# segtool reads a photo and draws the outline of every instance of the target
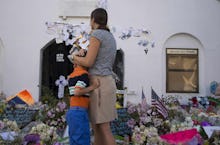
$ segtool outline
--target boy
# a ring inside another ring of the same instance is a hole
[[[86,93],[87,93],[93,90],[99,86],[99,85],[98,81],[93,80],[94,84],[89,85],[89,79],[87,70],[85,67],[74,64],[74,71],[68,76],[68,80],[70,99],[70,108],[67,112],[66,117],[67,123],[69,127],[69,135],[70,145],[90,145],[90,131],[88,115],[89,97]]]

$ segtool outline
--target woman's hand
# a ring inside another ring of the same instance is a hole
[[[76,60],[78,60],[77,57],[84,57],[86,55],[87,51],[88,50],[82,49],[80,49],[79,52],[78,52],[74,54],[72,54],[72,62],[76,64],[78,64],[80,63]]]
[[[100,82],[98,78],[90,78],[90,85],[93,89],[93,90],[99,87],[100,86]]]

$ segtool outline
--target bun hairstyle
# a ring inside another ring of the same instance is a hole
[[[96,8],[96,9],[92,11],[91,15],[91,19],[94,19],[94,22],[98,24],[99,24],[98,30],[99,29],[103,29],[109,31],[110,31],[108,27],[107,28],[108,15],[106,10],[102,8]]]

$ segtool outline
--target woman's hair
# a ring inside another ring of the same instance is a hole
[[[94,22],[98,24],[99,24],[98,30],[99,29],[103,29],[109,31],[110,31],[108,27],[107,28],[108,15],[105,9],[101,8],[96,8],[98,9],[93,10],[91,14],[91,19],[95,18],[94,19]]]

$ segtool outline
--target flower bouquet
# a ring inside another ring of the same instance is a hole
[[[6,119],[2,119],[4,120],[0,120],[0,144],[15,144],[19,143],[18,144],[22,142],[22,138],[20,134],[20,130],[16,122],[14,121],[13,121]]]
[[[56,142],[58,138],[58,134],[56,132],[56,128],[51,126],[49,126],[43,123],[41,123],[33,127],[32,128],[29,134],[24,137],[24,142],[33,142],[37,144],[38,143],[42,144],[43,145],[43,144],[50,145]]]
[[[161,118],[158,118],[156,112],[153,112],[151,107],[143,100],[142,101],[142,102],[138,104],[133,104],[129,102],[128,103],[128,109],[127,107],[128,115],[129,113],[131,118],[132,119],[128,120],[127,125],[131,128],[133,133],[131,138],[133,143],[136,145],[160,145],[165,144],[165,143],[161,141],[158,132],[158,128],[161,132],[165,132],[169,131],[169,122],[163,122],[165,121]]]
[[[60,101],[54,106],[48,107],[44,107],[39,113],[41,117],[41,121],[42,121],[47,125],[53,127],[55,127],[57,132],[59,136],[63,136],[62,135],[66,127],[66,121],[65,116],[67,109],[67,105],[64,101]]]

